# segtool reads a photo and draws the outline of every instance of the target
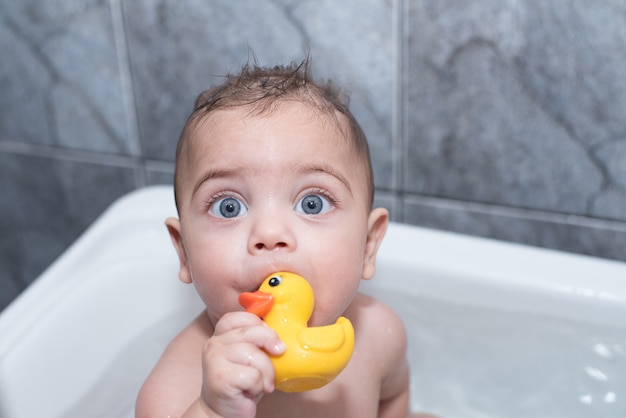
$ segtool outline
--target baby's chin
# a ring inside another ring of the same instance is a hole
[[[211,324],[215,326],[218,321],[225,315],[228,313],[233,312],[243,311],[242,307],[238,306],[228,309],[219,309],[221,310],[210,309],[205,306],[204,313],[208,318]]]

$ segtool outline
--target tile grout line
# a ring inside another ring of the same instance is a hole
[[[578,226],[582,227],[622,232],[626,232],[626,222],[619,220],[592,217],[579,214],[573,214],[554,212],[538,209],[533,209],[519,208],[494,204],[466,201],[418,195],[406,194],[407,203],[412,203],[429,207],[481,214],[492,216],[558,224]]]
[[[149,160],[145,160],[146,169],[163,173],[174,173],[175,167],[175,163],[167,161]]]
[[[129,168],[137,168],[138,164],[137,157],[126,155],[122,155],[106,153],[99,151],[83,150],[67,148],[63,148],[49,145],[35,144],[13,141],[6,141],[0,140],[0,153],[9,154],[13,154],[64,161],[122,167]]]
[[[393,189],[395,191],[394,204],[395,215],[399,222],[404,222],[405,218],[402,191],[405,166],[406,144],[405,131],[403,121],[403,114],[405,106],[404,81],[404,72],[405,53],[404,44],[405,12],[406,2],[403,0],[396,0],[394,6],[395,6],[394,21],[394,50],[395,54],[394,67],[394,103],[393,118],[394,154],[393,158],[394,168],[393,172],[394,176]]]
[[[131,155],[135,157],[136,164],[136,171],[135,180],[138,187],[146,186],[148,182],[145,164],[142,164],[143,156],[141,144],[135,97],[133,89],[132,75],[126,33],[124,23],[122,6],[120,0],[109,0],[118,64],[118,68],[122,90],[122,95],[125,108],[126,120]]]
[[[97,151],[64,148],[53,146],[12,141],[0,140],[0,154],[8,154],[19,155],[63,161],[91,164],[104,165],[128,168],[137,168],[139,164],[137,156],[113,154]],[[141,163],[148,169],[159,172],[166,173],[173,173],[175,165],[173,161],[166,161],[150,159],[142,159]]]

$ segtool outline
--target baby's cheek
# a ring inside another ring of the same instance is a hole
[[[309,322],[309,326],[320,326],[335,323],[340,316],[343,316],[346,310],[354,298],[357,290],[358,289],[354,286],[343,288],[337,288],[335,292],[316,292],[316,303],[313,314]]]
[[[210,285],[201,279],[196,279],[193,283],[197,293],[200,297],[210,312],[210,313],[220,317],[222,313],[228,312],[227,308],[225,304],[226,297],[216,290],[215,287]]]

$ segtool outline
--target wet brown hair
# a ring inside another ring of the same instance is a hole
[[[365,169],[368,193],[369,207],[373,204],[374,185],[369,148],[365,134],[357,121],[349,110],[349,99],[342,91],[334,87],[330,81],[322,82],[314,82],[310,74],[310,59],[308,58],[300,63],[293,63],[287,66],[261,67],[255,64],[246,64],[238,74],[226,75],[225,81],[203,92],[197,97],[194,108],[182,132],[177,146],[174,185],[176,204],[180,215],[179,191],[183,186],[181,157],[188,151],[191,133],[194,127],[209,114],[218,110],[241,107],[247,109],[249,116],[268,114],[274,111],[278,105],[291,101],[305,104],[334,121],[345,134]],[[346,133],[341,120],[342,115],[347,123],[348,130]]]

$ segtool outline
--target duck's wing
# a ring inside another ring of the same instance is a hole
[[[325,326],[304,328],[300,331],[298,336],[301,344],[311,350],[326,352],[333,352],[343,347],[347,340],[353,339],[354,332],[351,322],[344,317],[340,317],[335,324]]]

